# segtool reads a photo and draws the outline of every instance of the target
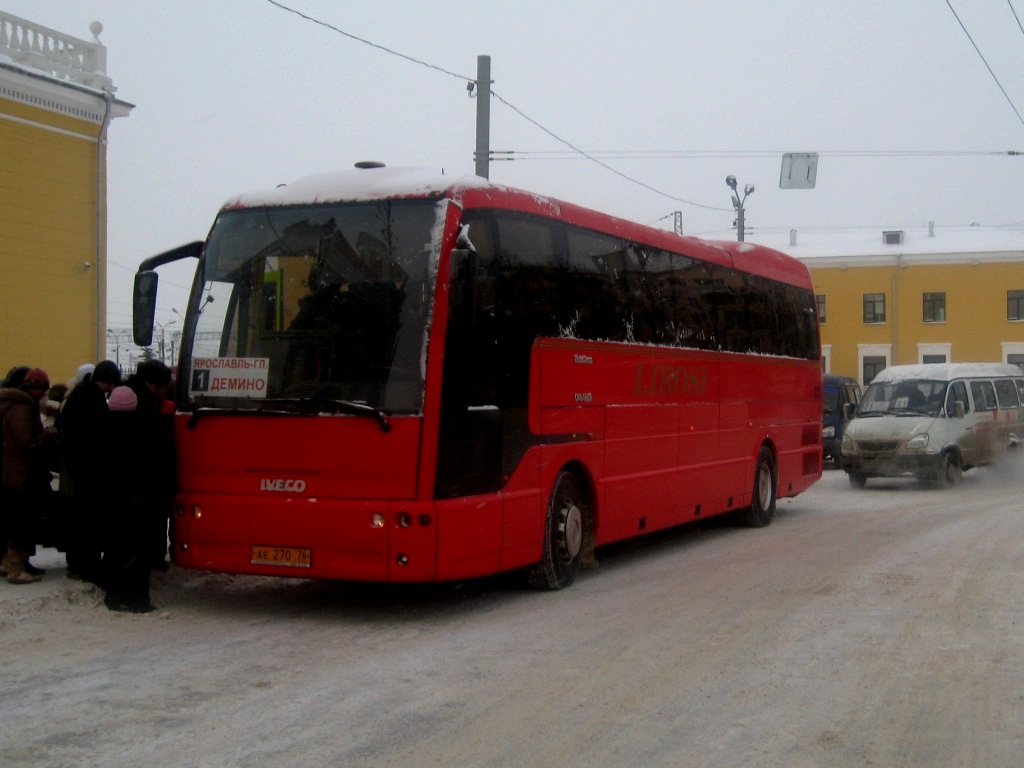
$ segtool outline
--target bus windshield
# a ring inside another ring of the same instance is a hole
[[[422,408],[426,325],[431,310],[438,235],[443,222],[443,205],[427,200],[396,200],[357,203],[238,209],[222,211],[211,232],[200,267],[183,342],[182,381],[188,385],[179,402],[185,411],[199,408],[252,409],[310,401],[353,403],[390,413],[419,413]]]

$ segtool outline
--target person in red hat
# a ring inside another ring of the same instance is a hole
[[[11,584],[25,584],[39,581],[43,572],[30,564],[29,558],[35,551],[36,527],[36,514],[45,502],[45,494],[49,493],[49,473],[43,454],[44,431],[41,419],[39,403],[50,387],[49,376],[40,368],[33,368],[26,373],[19,386],[0,388],[0,432],[2,436],[3,456],[0,489],[3,495],[4,527],[6,534],[6,552],[0,565],[0,570]]]

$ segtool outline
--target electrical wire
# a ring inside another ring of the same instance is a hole
[[[492,89],[491,95],[526,120],[556,140],[565,145],[586,159],[593,162],[620,177],[655,193],[677,202],[709,210],[720,211],[729,211],[729,209],[701,204],[675,196],[653,187],[626,174],[625,174],[559,136],[524,113]]]
[[[949,0],[945,0],[947,5],[953,14],[961,28],[985,65],[994,81],[999,88],[1007,102],[1016,115],[1021,124],[1024,125],[1024,118],[1018,110],[997,77],[980,49],[973,39]],[[1014,13],[1015,18],[1017,13]]]
[[[783,150],[594,150],[587,153],[588,158],[647,160],[719,158],[776,158],[787,153]],[[1024,151],[1016,150],[833,150],[815,152],[818,156],[839,157],[956,157],[979,156],[1024,156]],[[503,159],[533,161],[582,159],[562,150],[510,150],[491,152],[495,154],[511,156]]]
[[[705,205],[681,198],[657,189],[614,168],[596,158],[562,138],[491,89],[491,95],[504,105],[534,126],[582,156],[621,178],[674,201],[709,210],[720,211],[728,211],[732,209]],[[285,5],[277,0],[266,0],[271,5],[340,34],[348,38],[411,62],[456,78],[462,81],[475,82],[475,79],[463,76],[439,66],[409,56],[342,30],[337,27]]]
[[[1007,3],[1014,17],[1017,22],[1018,26],[1021,30],[1022,34],[1024,34],[1024,26],[1021,22],[1019,17],[1010,0],[1007,0]]]
[[[356,41],[411,62],[459,79],[463,81],[472,79],[435,65],[407,55],[352,34],[319,19],[315,18],[275,0],[266,0],[270,4],[330,30]]]

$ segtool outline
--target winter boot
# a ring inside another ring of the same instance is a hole
[[[0,563],[0,575],[5,577],[8,575],[10,567],[10,561],[8,553],[5,551],[2,560]]]
[[[28,559],[27,553],[12,550],[8,549],[7,555],[8,565],[7,579],[8,583],[17,585],[22,584],[34,583],[40,580],[40,576],[28,573],[25,569],[25,564]]]

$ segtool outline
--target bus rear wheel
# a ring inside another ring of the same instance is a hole
[[[527,582],[533,588],[554,590],[566,588],[576,580],[580,567],[584,533],[584,501],[577,479],[569,472],[561,472],[557,477],[552,489],[545,521],[543,556],[539,563],[527,569]]]
[[[751,506],[739,512],[737,518],[739,524],[748,527],[763,527],[769,525],[773,519],[776,505],[777,489],[777,470],[773,454],[767,446],[762,446],[758,453],[755,467],[753,492]]]

